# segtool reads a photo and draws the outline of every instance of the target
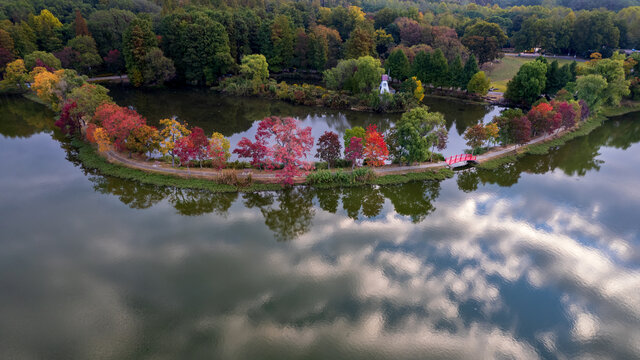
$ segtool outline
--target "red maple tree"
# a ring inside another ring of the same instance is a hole
[[[111,139],[113,144],[117,150],[122,151],[127,150],[126,140],[136,128],[146,125],[146,120],[134,110],[112,104],[103,104],[97,108],[94,116],[105,130]]]
[[[352,169],[357,165],[359,165],[359,161],[363,159],[363,150],[362,139],[358,137],[353,137],[350,139],[349,146],[345,150],[345,158],[350,161],[351,161],[352,165]]]
[[[275,174],[282,184],[291,185],[295,177],[303,175],[313,168],[313,164],[305,160],[313,145],[313,140],[310,127],[299,128],[296,120],[290,117],[282,119],[274,116],[263,119],[259,124],[255,137],[255,143],[246,138],[242,138],[234,152],[241,157],[252,158],[252,165],[265,165],[267,169],[273,170],[278,167],[283,168]]]
[[[366,130],[365,139],[365,144],[363,154],[368,164],[372,166],[382,166],[389,157],[389,150],[382,134],[378,133],[376,125],[369,125]]]
[[[577,111],[573,104],[572,104],[565,101],[561,102],[553,103],[555,111],[560,115],[561,119],[561,125],[567,129],[574,127],[577,121],[578,117]]]
[[[531,125],[532,130],[534,136],[550,132],[552,127],[553,127],[554,121],[552,120],[555,115],[555,112],[553,112],[553,107],[547,103],[543,102],[533,107],[526,115]]]
[[[71,102],[67,101],[69,102],[65,102],[62,108],[58,119],[54,125],[61,129],[62,132],[67,135],[76,133],[80,129],[80,125],[79,116],[73,111],[77,106],[76,102]]]
[[[317,146],[317,152],[315,157],[324,161],[327,162],[328,168],[330,168],[340,156],[341,152],[341,145],[337,134],[333,132],[329,131],[325,131],[323,135],[318,139]]]
[[[516,144],[524,145],[530,141],[531,137],[531,124],[526,116],[521,116],[523,117],[518,117],[513,119],[511,123],[510,129],[512,133],[512,137]]]
[[[196,148],[193,143],[192,140],[188,135],[179,139],[175,142],[174,153],[180,159],[181,164],[185,165],[189,168],[190,161],[196,159]]]
[[[190,138],[191,146],[193,147],[193,151],[194,159],[199,161],[201,168],[202,166],[202,161],[208,157],[208,151],[209,141],[204,132],[202,128],[196,126],[191,129],[191,133],[187,136]]]

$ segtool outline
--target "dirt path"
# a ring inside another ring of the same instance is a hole
[[[202,169],[198,168],[186,169],[180,169],[171,167],[163,163],[143,161],[132,159],[113,151],[109,151],[104,154],[110,162],[119,164],[139,170],[172,175],[183,177],[216,180],[222,175],[222,171],[210,169]],[[427,170],[434,170],[446,167],[446,162],[442,161],[435,163],[426,163],[409,166],[387,166],[371,169],[377,175],[402,174]],[[264,183],[277,183],[277,178],[275,172],[270,172],[250,169],[236,171],[236,175],[240,178],[244,178],[251,176],[253,180],[257,180]],[[477,162],[480,163],[506,155],[516,151],[518,145],[510,145],[510,146],[499,148],[477,156]],[[528,142],[527,145],[537,144],[555,138],[554,136],[540,136]],[[303,183],[306,177],[297,177],[293,179],[295,183]],[[563,135],[564,131],[558,134]]]

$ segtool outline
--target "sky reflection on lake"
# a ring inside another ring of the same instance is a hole
[[[299,188],[289,192],[249,194],[220,194],[152,187],[87,173],[71,161],[75,159],[48,133],[0,139],[0,168],[12,170],[0,172],[0,290],[0,359],[164,358],[279,359],[296,358],[411,359],[577,358],[624,359],[640,358],[640,239],[637,215],[640,210],[640,194],[636,188],[640,165],[637,115],[603,125],[592,134],[544,156],[526,158],[521,162],[494,172],[468,171],[441,183],[415,183],[387,187],[322,190]]]

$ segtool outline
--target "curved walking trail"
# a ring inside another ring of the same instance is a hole
[[[194,168],[187,169],[170,167],[166,164],[159,162],[142,161],[129,158],[113,151],[108,151],[104,153],[110,162],[120,164],[135,169],[189,178],[195,178],[212,180],[216,180],[222,175],[222,171],[218,170]],[[419,172],[423,170],[436,170],[447,166],[446,162],[442,161],[434,163],[426,163],[408,166],[385,166],[377,168],[371,168],[376,175],[404,174],[412,172]],[[254,180],[265,183],[274,183],[278,182],[275,172],[264,171],[252,169],[236,170],[236,175],[241,178],[250,176]],[[480,163],[503,156],[516,151],[519,145],[509,145],[509,146],[498,148],[484,154],[477,156],[477,162]],[[541,136],[531,140],[526,145],[535,144],[556,138],[559,135],[564,133],[564,131],[554,136]],[[306,177],[302,176],[293,178],[295,183],[305,183]]]

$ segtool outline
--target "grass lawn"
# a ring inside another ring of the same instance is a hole
[[[508,81],[515,76],[521,66],[527,62],[534,61],[535,57],[527,57],[506,56],[497,64],[492,63],[483,66],[482,68],[491,80],[491,87],[497,88],[501,92],[505,92]],[[562,59],[557,59],[560,66],[572,62],[572,60]],[[551,63],[554,59],[552,58],[546,58]]]

